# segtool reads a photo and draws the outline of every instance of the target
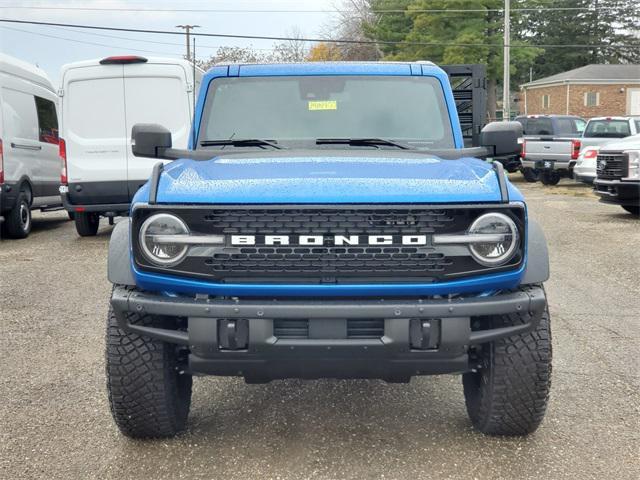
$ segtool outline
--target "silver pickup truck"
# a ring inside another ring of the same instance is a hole
[[[571,169],[578,157],[581,147],[580,137],[585,126],[586,122],[579,117],[556,115],[534,115],[515,119],[524,124],[524,141],[521,156],[521,162],[524,176],[527,181],[536,181],[540,179],[544,185],[556,185],[563,176],[571,176]]]
[[[582,148],[593,146],[601,146],[617,139],[623,138],[640,133],[640,116],[632,116],[628,117],[598,117],[590,119],[587,124],[581,139]]]

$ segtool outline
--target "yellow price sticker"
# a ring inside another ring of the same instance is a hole
[[[337,110],[337,101],[332,100],[330,101],[308,101],[308,107],[309,111],[326,110]]]

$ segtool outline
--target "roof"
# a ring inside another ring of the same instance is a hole
[[[640,83],[640,65],[636,64],[590,64],[576,69],[539,79],[523,84],[523,87],[543,85],[558,83],[593,83],[597,81],[604,83]]]
[[[283,76],[298,75],[305,76],[338,75],[397,75],[402,76],[421,75],[440,76],[446,80],[446,73],[431,62],[303,62],[299,63],[266,63],[244,64],[218,64],[209,69],[205,78],[207,82],[211,78],[223,76]]]
[[[188,61],[189,60],[163,57],[141,57],[146,59],[145,64],[160,64],[181,65],[186,68],[191,69],[193,68],[192,64]],[[107,57],[100,57],[102,58],[97,58],[86,60],[77,61],[66,64],[61,67],[61,75],[69,69],[93,66],[101,66],[100,61]],[[200,72],[205,73],[200,67],[196,67]]]
[[[0,53],[0,72],[19,77],[39,85],[50,91],[55,93],[54,87],[45,71],[36,66],[8,55]]]

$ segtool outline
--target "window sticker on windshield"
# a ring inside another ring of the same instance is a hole
[[[328,101],[308,101],[308,107],[309,111],[324,110],[337,110],[337,101],[333,100]]]

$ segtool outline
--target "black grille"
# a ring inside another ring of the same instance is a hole
[[[463,234],[478,216],[496,208],[432,208],[427,206],[411,207],[394,206],[366,207],[336,205],[335,207],[256,208],[246,207],[162,209],[161,208],[134,211],[134,227],[136,231],[147,216],[154,212],[167,211],[179,215],[194,234],[225,236],[226,245],[194,247],[183,261],[174,267],[162,268],[149,264],[136,247],[136,262],[144,269],[232,283],[390,283],[433,282],[455,277],[512,268],[523,260],[520,252],[507,265],[496,268],[485,267],[476,262],[465,247],[436,246],[431,243],[431,234]],[[290,245],[266,245],[265,235],[289,236]],[[524,213],[521,208],[503,208],[522,229]],[[302,235],[323,236],[324,242],[316,245],[300,245]],[[403,236],[426,236],[426,244],[412,245],[402,244]],[[232,244],[232,235],[252,236],[256,244],[243,245]],[[336,245],[335,235],[347,237],[358,236],[358,245]],[[381,245],[369,245],[368,237],[377,235],[391,237],[390,243]],[[138,235],[133,235],[135,248]]]
[[[346,319],[346,339],[376,339],[384,336],[384,319]],[[306,339],[310,338],[309,319],[275,319],[273,325],[273,332],[274,336],[280,339]],[[310,321],[319,322],[323,322],[322,318]]]
[[[597,177],[603,179],[619,179],[628,176],[628,157],[624,154],[620,153],[618,154],[599,154],[597,157]]]
[[[453,225],[456,219],[453,211],[444,210],[404,209],[400,210],[356,209],[351,210],[315,209],[283,210],[215,210],[202,217],[217,232],[227,234],[294,234],[298,235],[313,234],[365,234],[369,235],[433,233]]]

